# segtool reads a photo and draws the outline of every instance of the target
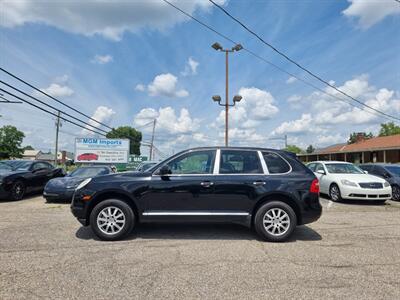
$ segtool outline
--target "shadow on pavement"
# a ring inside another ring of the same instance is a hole
[[[159,224],[141,224],[124,240],[145,239],[162,239],[166,240],[170,239],[183,240],[187,239],[200,240],[260,240],[253,230],[236,224]],[[315,231],[309,227],[305,226],[298,226],[288,242],[303,241],[318,241],[323,238]],[[99,240],[94,234],[90,228],[81,226],[75,234],[77,238],[87,240]]]
[[[42,192],[30,192],[25,195],[23,199],[18,200],[4,199],[0,198],[0,203],[4,203],[15,202],[15,203],[22,202],[27,200],[31,200],[38,197],[42,195]]]

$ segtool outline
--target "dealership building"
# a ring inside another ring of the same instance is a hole
[[[302,154],[298,154],[298,156],[303,162],[307,162],[319,160],[326,160],[345,161],[355,163],[400,163],[400,134],[397,135],[387,136],[365,139],[363,135],[359,135],[356,142],[352,144],[338,144],[322,149],[317,150],[312,153]]]

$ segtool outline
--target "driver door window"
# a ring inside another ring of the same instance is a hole
[[[173,175],[196,174],[212,174],[214,165],[215,157],[215,151],[210,150],[208,151],[202,151],[190,152],[183,155],[175,159],[167,164],[171,171]]]

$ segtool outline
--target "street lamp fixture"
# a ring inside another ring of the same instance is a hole
[[[229,104],[228,97],[228,65],[229,67],[228,60],[228,54],[231,52],[239,51],[243,48],[241,44],[237,44],[233,47],[230,49],[223,49],[223,47],[217,42],[212,45],[212,48],[218,51],[225,52],[225,64],[226,68],[225,69],[226,73],[225,92],[225,97],[226,99],[225,104],[221,104],[221,97],[217,95],[213,96],[212,98],[214,102],[219,102],[217,103],[221,106],[225,106],[225,146],[228,146],[228,123],[229,107],[233,106],[242,99],[242,97],[238,95],[234,96],[233,100],[233,104]]]

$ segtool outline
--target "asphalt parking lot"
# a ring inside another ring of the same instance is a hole
[[[103,242],[95,239],[89,228],[81,227],[70,213],[68,204],[46,204],[40,195],[16,202],[0,201],[0,299],[87,298],[144,299],[148,298],[187,299],[199,298],[208,299],[224,298],[237,299],[261,298],[266,299],[347,298],[356,299],[400,299],[400,203],[390,201],[383,205],[359,203],[334,203],[321,198],[324,208],[323,216],[318,222],[297,228],[291,242],[278,244],[261,242],[251,230],[235,225],[142,225],[126,240],[118,242]]]

